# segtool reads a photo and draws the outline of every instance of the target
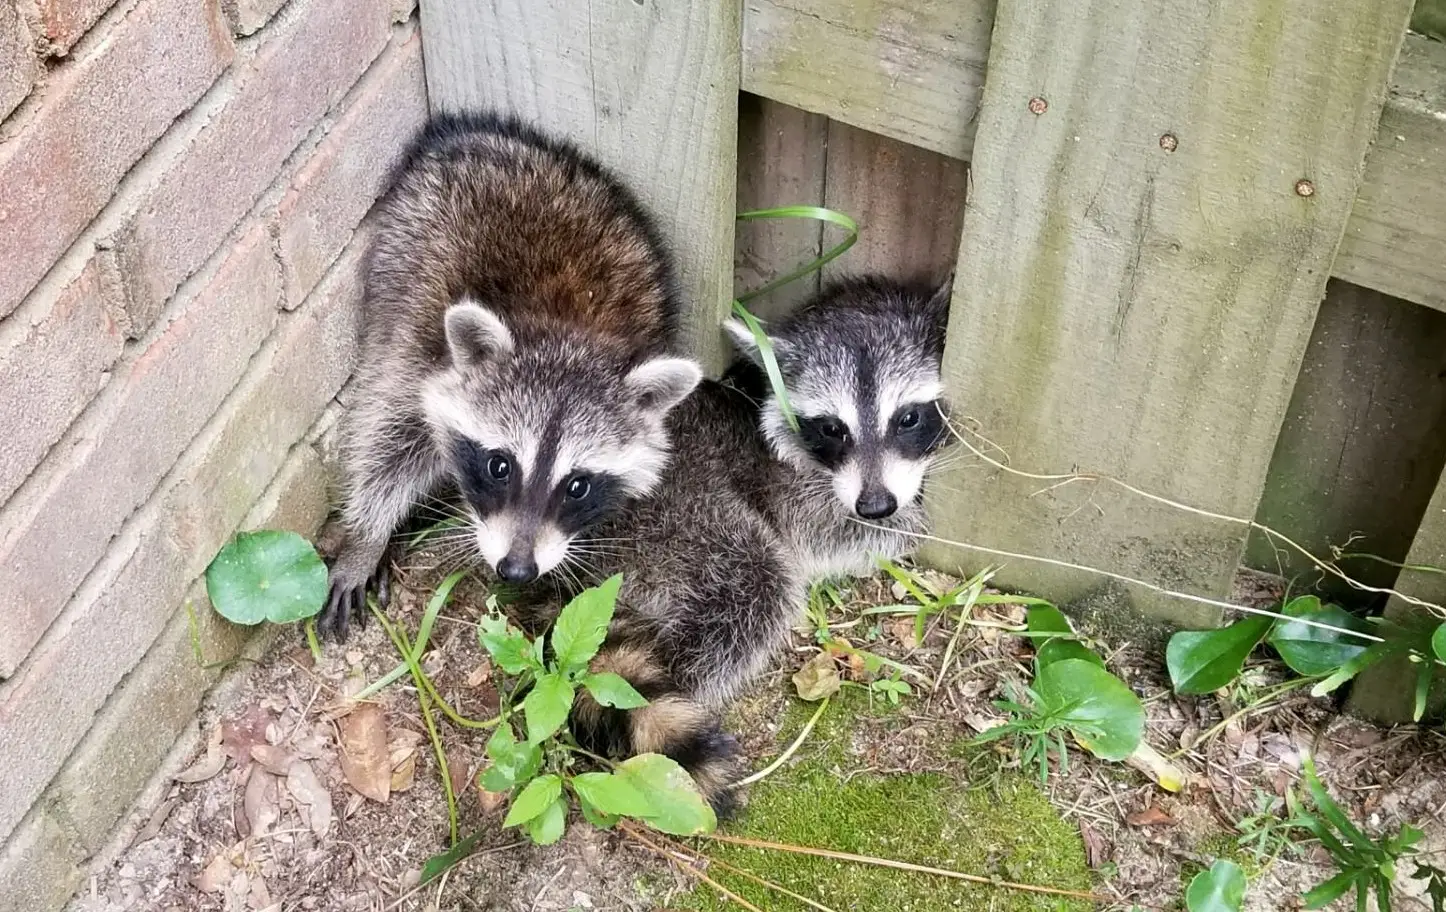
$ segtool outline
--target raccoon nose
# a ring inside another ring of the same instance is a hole
[[[897,508],[897,502],[893,495],[884,489],[879,491],[865,491],[857,500],[855,506],[856,513],[863,519],[875,520],[885,518],[893,514]]]
[[[536,562],[529,556],[523,558],[513,554],[509,554],[500,561],[497,567],[498,574],[504,581],[516,584],[527,583],[536,579],[539,575]]]

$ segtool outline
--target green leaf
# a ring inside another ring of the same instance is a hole
[[[1232,624],[1222,629],[1207,631],[1185,631],[1172,634],[1167,647],[1167,666],[1176,693],[1189,694],[1209,693],[1226,686],[1238,676],[1245,659],[1270,629],[1273,619],[1269,617],[1252,617]]]
[[[641,819],[660,831],[679,836],[694,835],[714,831],[717,823],[715,813],[686,771],[673,760],[659,754],[647,753],[630,758],[616,768],[615,775],[624,779],[648,799],[651,805],[650,813]]]
[[[1352,679],[1369,666],[1392,655],[1405,651],[1409,648],[1407,642],[1399,639],[1392,639],[1383,642],[1375,643],[1353,657],[1338,668],[1328,677],[1314,685],[1310,691],[1312,696],[1321,697],[1333,691]]]
[[[606,814],[596,809],[585,799],[579,796],[579,804],[583,817],[589,823],[603,829],[611,829],[621,818],[617,815]]]
[[[413,645],[413,654],[419,657],[425,652],[435,621],[441,610],[449,600],[455,587],[467,573],[464,569],[454,572],[444,579],[435,592],[424,611]]]
[[[1209,869],[1201,872],[1193,878],[1187,890],[1186,901],[1188,912],[1239,912],[1242,905],[1247,884],[1245,875],[1238,865],[1230,861],[1222,859],[1215,861]]]
[[[625,679],[611,671],[584,675],[580,682],[599,704],[620,709],[633,709],[647,705],[648,701]]]
[[[1367,641],[1338,632],[1293,621],[1277,621],[1267,640],[1291,669],[1302,676],[1328,675],[1367,649]],[[1354,616],[1335,605],[1322,604],[1316,596],[1301,596],[1284,605],[1282,613],[1288,616],[1328,624],[1342,629],[1364,632],[1367,627]]]
[[[534,745],[516,742],[509,723],[503,722],[496,730],[486,746],[486,753],[493,762],[480,779],[483,788],[495,792],[501,792],[528,781],[540,770],[542,759],[541,749]]]
[[[527,726],[529,743],[536,745],[551,736],[561,728],[568,718],[575,694],[573,684],[560,673],[549,673],[539,677],[524,701],[523,708]]]
[[[1317,774],[1313,757],[1308,754],[1303,757],[1303,769],[1308,792],[1313,802],[1329,824],[1354,848],[1379,850],[1364,832],[1354,825],[1341,807],[1331,798]]]
[[[1355,884],[1360,872],[1353,870],[1342,872],[1313,888],[1302,897],[1305,909],[1310,910],[1319,909],[1337,900],[1351,889]]]
[[[1046,665],[1063,660],[1081,660],[1089,662],[1103,669],[1105,665],[1104,660],[1096,653],[1077,641],[1057,637],[1048,640],[1038,647],[1035,660],[1036,673]]]
[[[1435,628],[1431,638],[1432,647],[1437,659],[1446,661],[1446,622]]]
[[[562,781],[557,775],[547,774],[532,780],[515,798],[504,821],[504,826],[512,826],[526,822],[542,814],[559,799],[562,789]]]
[[[619,774],[594,772],[577,775],[572,781],[573,788],[580,798],[602,813],[619,816],[627,816],[644,819],[653,813],[653,804],[633,779]]]
[[[1417,677],[1413,715],[1413,721],[1419,722],[1425,714],[1429,695],[1435,672],[1435,664],[1429,660],[1418,663]]]
[[[1028,609],[1026,624],[1027,630],[1033,634],[1040,634],[1074,636],[1074,631],[1066,616],[1054,605],[1034,605]]]
[[[220,551],[205,572],[208,596],[216,611],[233,623],[251,626],[267,621],[282,624],[306,619],[320,613],[328,594],[328,570],[313,547],[305,538],[290,531],[262,530],[240,533]]]
[[[483,831],[478,831],[460,841],[446,852],[435,855],[428,859],[423,866],[418,886],[424,885],[436,878],[465,858],[472,854],[483,835]]]
[[[567,802],[559,796],[538,815],[528,820],[525,825],[525,830],[536,845],[549,845],[557,842],[565,832]]]
[[[1084,746],[1097,756],[1107,760],[1124,760],[1134,752],[1143,735],[1145,714],[1141,701],[1120,679],[1090,662],[1077,659],[1066,659],[1046,665],[1036,676],[1033,689],[1040,700],[1040,711],[1062,720]]]
[[[551,634],[551,647],[559,668],[565,671],[575,671],[586,667],[604,640],[611,621],[622,580],[621,575],[615,575],[598,586],[586,589],[577,596],[561,611]]]
[[[540,665],[532,654],[532,645],[522,632],[510,626],[505,617],[498,615],[485,615],[478,622],[479,641],[493,659],[506,673],[515,675],[529,669],[540,670]]]

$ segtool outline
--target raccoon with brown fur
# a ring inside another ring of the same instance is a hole
[[[341,444],[343,542],[330,563],[330,592],[319,627],[341,640],[371,585],[386,603],[388,542],[419,501],[448,490],[458,493],[481,558],[505,580],[523,584],[553,571],[592,529],[655,487],[670,459],[666,415],[700,382],[701,367],[677,354],[681,307],[670,256],[638,201],[616,178],[576,147],[512,119],[483,114],[434,117],[408,145],[377,208],[366,264],[360,358],[353,401],[343,423]]]
[[[573,732],[586,747],[620,756],[641,752],[666,753],[689,770],[721,815],[735,804],[738,763],[734,741],[720,726],[722,708],[786,645],[789,629],[802,614],[810,583],[823,577],[872,573],[875,557],[896,558],[910,552],[927,523],[921,500],[925,478],[948,439],[940,373],[949,290],[870,277],[829,286],[769,332],[799,426],[794,431],[755,366],[739,364],[722,383],[706,381],[669,416],[676,457],[652,497],[636,503],[605,530],[610,543],[587,554],[595,579],[624,574],[613,623],[592,670],[620,673],[651,703],[627,712],[600,706],[583,693],[574,709]],[[737,345],[753,359],[759,357],[753,336],[741,323],[727,326]]]

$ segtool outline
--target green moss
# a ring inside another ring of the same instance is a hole
[[[798,761],[754,786],[744,815],[724,830],[727,834],[875,856],[1021,882],[1088,890],[1091,882],[1078,829],[1062,820],[1034,784],[1016,776],[1000,777],[991,789],[967,789],[952,772],[884,775],[852,771],[863,764],[851,755],[854,734],[863,726],[908,724],[885,709],[845,690],[820,721]],[[702,845],[710,856],[815,899],[837,910],[964,910],[1087,909],[1089,904],[876,867],[713,843]],[[792,912],[806,907],[716,866],[709,875],[764,909]],[[673,905],[675,909],[722,911],[731,907],[704,884]],[[795,704],[786,714],[779,742],[786,745],[815,707]]]

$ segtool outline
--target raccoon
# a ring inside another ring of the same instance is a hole
[[[387,598],[387,554],[390,538],[421,500],[443,492],[456,494],[473,529],[477,553],[504,581],[526,583],[558,567],[580,536],[657,485],[670,458],[666,416],[700,382],[700,365],[676,354],[681,310],[671,259],[650,219],[627,188],[579,149],[517,121],[487,114],[437,116],[426,124],[404,152],[379,203],[367,256],[357,388],[341,437],[343,542],[330,564],[330,594],[319,626],[335,639],[343,639],[371,584],[383,604]]]
[[[612,627],[592,669],[622,674],[651,702],[629,713],[603,707],[583,696],[574,710],[573,731],[594,750],[619,755],[649,751],[667,754],[687,768],[722,816],[731,812],[736,799],[737,746],[720,726],[721,709],[773,658],[805,604],[809,583],[825,576],[870,574],[875,556],[902,557],[927,525],[921,498],[925,477],[948,441],[940,373],[949,290],[867,277],[829,286],[769,333],[800,427],[793,431],[753,363],[738,364],[721,382],[705,381],[669,418],[676,455],[653,496],[634,505],[606,528],[611,545],[591,550],[586,558],[599,579],[617,572],[625,574]],[[729,333],[750,360],[759,358],[753,335],[740,323],[729,323]]]

